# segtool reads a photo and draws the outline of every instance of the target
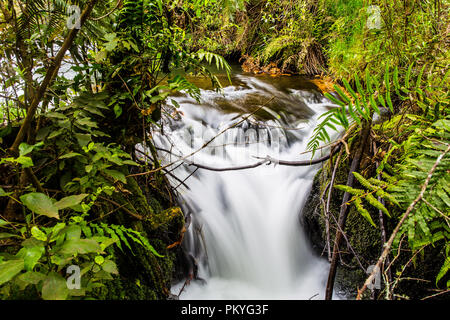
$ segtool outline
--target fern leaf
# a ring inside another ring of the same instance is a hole
[[[377,227],[376,226],[371,217],[369,212],[363,207],[361,199],[357,197],[354,197],[354,203],[357,210],[369,223],[375,227]]]
[[[399,67],[395,66],[393,74],[393,79],[394,87],[396,94],[400,96],[399,90],[400,88],[399,80],[398,75],[398,68]]]
[[[363,101],[364,104],[367,104],[366,97],[366,93],[363,88],[359,78],[357,73],[356,75],[355,73],[355,82],[357,90],[360,96]]]
[[[353,174],[356,178],[361,184],[362,185],[369,190],[374,191],[378,190],[379,188],[375,186],[373,186],[370,182],[357,172],[353,172]]]
[[[364,198],[369,204],[376,208],[380,210],[384,213],[389,217],[391,217],[390,213],[388,211],[384,205],[380,202],[371,194],[367,194]]]
[[[371,94],[373,94],[372,79],[372,75],[371,77],[370,72],[368,68],[365,69],[366,79],[366,83],[367,91]]]
[[[132,253],[134,255],[135,255],[128,241],[120,227],[115,225],[113,226],[112,226],[114,230],[117,234],[120,239]]]
[[[359,116],[357,116],[353,109],[352,103],[350,102],[348,106],[348,110],[351,116],[358,124],[359,125],[361,124],[361,120],[360,120]]]
[[[385,87],[387,92],[390,92],[390,76],[389,69],[389,65],[387,62],[386,67],[385,73],[384,75],[384,79]]]
[[[450,270],[450,257],[447,256],[442,267],[441,268],[436,278],[436,286],[440,280],[447,274],[448,270]]]
[[[405,85],[406,89],[409,89],[410,87],[410,79],[412,68],[414,64],[414,62],[410,64],[408,68],[407,72],[405,76]]]
[[[335,91],[339,94],[340,98],[344,100],[344,102],[348,104],[350,101],[350,100],[341,88],[335,84],[334,87]]]
[[[355,101],[358,99],[358,98],[355,91],[352,89],[349,83],[346,79],[344,79],[342,80],[346,89]]]
[[[359,196],[364,194],[364,190],[356,189],[346,185],[335,185],[334,188],[335,188],[342,191],[349,193],[356,196]]]
[[[380,94],[377,96],[378,100],[382,106],[386,108],[386,104],[382,94]]]
[[[136,235],[138,237],[145,248],[153,253],[155,256],[160,257],[164,257],[164,256],[159,254],[150,243],[147,238],[144,237],[139,233],[133,230],[128,229],[130,231]],[[131,236],[130,233],[129,235]]]
[[[356,108],[359,114],[363,115],[362,116],[365,120],[369,121],[369,119],[370,109],[369,111],[365,110],[366,111],[362,110],[359,100],[356,100]]]
[[[419,89],[421,84],[423,73],[427,65],[426,63],[421,69],[421,71],[419,73],[418,77],[416,81],[416,89]]]
[[[339,100],[332,95],[328,93],[325,93],[324,96],[334,103],[340,106],[345,106],[345,103]]]
[[[393,105],[390,94],[390,91],[386,91],[386,101],[390,111],[392,112],[390,113],[394,113]]]
[[[376,102],[375,101],[375,100],[372,94],[371,94],[369,98],[370,102],[371,105],[373,109],[376,114],[380,115],[380,111]]]

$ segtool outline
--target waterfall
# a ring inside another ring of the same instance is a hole
[[[318,166],[294,167],[282,166],[274,163],[244,170],[219,172],[200,169],[186,163],[180,166],[176,163],[169,168],[178,179],[169,176],[170,181],[177,189],[184,212],[189,215],[191,222],[184,238],[183,247],[198,262],[198,276],[206,281],[191,281],[181,293],[180,299],[298,299],[323,299],[329,263],[311,253],[299,219]],[[177,113],[179,119],[172,119],[162,126],[163,134],[154,133],[153,137],[164,165],[181,157],[195,153],[187,159],[192,162],[216,168],[221,168],[252,164],[258,161],[257,157],[271,156],[276,159],[291,160],[310,159],[311,154],[302,154],[317,122],[317,118],[331,106],[329,101],[313,90],[288,87],[281,88],[270,81],[250,76],[236,75],[234,84],[227,87],[221,92],[201,90],[201,102],[185,96],[172,97],[180,106]],[[213,137],[233,125],[234,127],[217,136],[212,142],[202,149],[203,145]],[[173,293],[178,294],[183,283],[172,286]],[[187,178],[185,186],[179,182]]]

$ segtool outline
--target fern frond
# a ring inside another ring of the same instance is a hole
[[[363,206],[361,199],[357,197],[352,198],[352,200],[354,200],[355,207],[360,214],[373,226],[376,227],[376,226],[371,217],[370,214]]]

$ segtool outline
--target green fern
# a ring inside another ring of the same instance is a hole
[[[131,246],[129,240],[130,240],[148,250],[153,254],[158,257],[164,257],[159,254],[149,242],[141,233],[129,228],[119,225],[109,225],[104,223],[98,224],[91,223],[88,225],[84,225],[82,228],[83,233],[88,237],[95,233],[101,236],[108,234],[115,242],[121,251],[123,251],[122,243],[124,245],[134,254]]]
[[[339,85],[334,85],[336,96],[329,93],[324,94],[330,101],[338,106],[322,115],[319,119],[325,117],[322,121],[315,129],[308,143],[307,148],[313,151],[313,155],[321,143],[330,143],[329,135],[326,131],[328,127],[336,131],[342,129],[348,129],[354,122],[360,129],[363,120],[369,121],[373,114],[381,115],[380,106],[394,113],[394,106],[392,100],[393,91],[401,100],[405,100],[409,99],[421,106],[426,115],[430,109],[430,104],[434,106],[437,119],[444,110],[445,106],[445,102],[448,98],[448,93],[444,88],[444,81],[440,82],[433,94],[438,90],[440,94],[438,98],[439,104],[432,102],[429,96],[433,86],[429,86],[425,88],[421,88],[423,75],[427,65],[422,67],[413,86],[411,82],[413,63],[407,69],[403,85],[401,85],[399,78],[399,70],[396,66],[391,74],[389,65],[387,65],[383,78],[383,85],[376,79],[371,76],[367,67],[366,72],[365,89],[356,74],[351,81],[342,79],[346,92]],[[350,84],[350,83],[355,82],[356,92]],[[406,93],[407,96],[400,95],[400,92]],[[449,75],[447,71],[444,79]],[[429,74],[428,79],[429,82],[431,77]],[[329,125],[331,121],[334,125]]]

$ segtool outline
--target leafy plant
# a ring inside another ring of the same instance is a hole
[[[29,286],[33,286],[42,299],[58,300],[89,295],[90,291],[103,285],[104,281],[113,280],[112,275],[118,275],[118,269],[114,261],[114,252],[108,249],[114,244],[123,251],[122,243],[131,250],[130,241],[142,246],[157,256],[161,257],[145,237],[138,232],[123,226],[91,223],[85,220],[92,206],[100,193],[109,188],[102,188],[92,195],[84,194],[69,196],[56,201],[40,193],[28,193],[21,197],[23,204],[34,214],[51,218],[59,219],[58,211],[70,210],[78,206],[82,208],[83,214],[79,215],[72,215],[67,222],[58,222],[52,227],[44,227],[34,223],[34,217],[24,226],[19,229],[20,233],[15,232],[20,224],[0,220],[0,228],[9,229],[11,233],[0,233],[2,239],[21,239],[21,247],[15,255],[0,252],[0,292],[6,295],[11,290],[17,289],[24,290]],[[63,273],[66,268],[74,265],[80,267],[81,289],[71,289]],[[87,198],[91,201],[82,203]]]
[[[395,67],[391,76],[389,65],[386,66],[382,84],[376,79],[371,76],[370,72],[366,69],[365,87],[363,86],[357,74],[355,74],[352,80],[356,86],[356,90],[353,89],[348,80],[342,79],[345,89],[334,83],[334,88],[338,97],[326,92],[325,96],[332,102],[339,106],[330,110],[319,117],[322,121],[315,129],[313,134],[308,143],[308,149],[315,151],[319,146],[321,142],[330,142],[330,137],[327,131],[328,127],[336,131],[342,126],[346,131],[353,123],[360,127],[362,126],[363,121],[371,121],[374,114],[381,116],[381,111],[383,108],[394,114],[393,95],[402,101],[409,101],[417,103],[423,110],[426,115],[431,110],[435,110],[438,118],[440,113],[444,111],[445,102],[448,98],[448,94],[445,90],[444,85],[448,73],[440,80],[438,85],[434,87],[430,84],[432,79],[436,79],[431,69],[428,75],[426,83],[424,83],[422,78],[425,66],[421,70],[414,83],[409,82],[411,80],[413,63],[408,68],[406,72],[403,85],[399,82],[399,68]]]

